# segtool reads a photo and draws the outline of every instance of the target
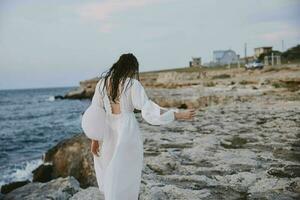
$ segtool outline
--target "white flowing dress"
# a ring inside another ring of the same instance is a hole
[[[139,195],[140,186],[143,163],[143,140],[140,131],[139,126],[134,113],[134,109],[141,110],[141,114],[144,120],[153,125],[160,125],[169,123],[175,120],[174,112],[179,112],[177,108],[168,109],[160,106],[148,98],[144,88],[138,80],[132,78],[132,84],[127,90],[123,90],[120,96],[120,114],[113,114],[106,88],[102,91],[104,78],[101,78],[96,86],[94,95],[92,99],[92,103],[82,116],[82,127],[86,136],[92,139],[102,141],[102,146],[100,152],[100,157],[93,155],[95,172],[97,181],[100,191],[104,193],[105,200],[137,200]],[[127,78],[124,85],[124,89],[130,79]],[[162,109],[164,112],[160,113]]]

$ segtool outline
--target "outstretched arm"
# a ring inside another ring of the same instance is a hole
[[[141,110],[142,116],[147,122],[153,125],[159,125],[166,124],[178,119],[191,119],[194,115],[195,114],[193,110],[185,112],[179,112],[178,108],[174,109],[173,108],[169,109],[162,107],[157,104],[150,99],[148,97],[143,86],[142,85],[139,81],[134,79],[133,81],[134,81],[133,87],[131,92],[132,102],[135,109]]]

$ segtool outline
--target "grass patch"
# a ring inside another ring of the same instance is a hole
[[[206,87],[212,87],[216,86],[216,83],[212,81],[208,82],[204,82],[203,85]]]
[[[289,80],[281,81],[283,80],[276,82],[271,83],[273,84],[271,85],[275,88],[287,88],[289,91],[294,92],[299,90],[300,88],[300,80]]]
[[[179,68],[174,68],[168,69],[158,70],[152,71],[142,72],[140,73],[141,75],[146,74],[153,73],[168,72],[196,72],[205,71],[204,68],[200,67],[181,67]]]
[[[257,82],[253,81],[245,80],[243,80],[239,82],[240,85],[244,85],[253,84],[257,84]]]
[[[216,75],[211,78],[213,79],[225,79],[230,78],[232,77],[228,74],[219,74],[221,75]]]
[[[284,86],[281,84],[282,83],[277,82],[276,82],[271,85],[275,88],[280,88]]]
[[[291,70],[291,68],[284,66],[286,67],[271,67],[264,70],[264,72],[277,72],[283,70]]]
[[[229,69],[227,65],[223,65],[221,66],[207,67],[203,66],[199,67],[182,67],[166,69],[152,71],[140,72],[140,75],[144,75],[153,73],[166,72],[199,72],[212,71],[225,70],[235,69],[233,68],[238,68],[237,65],[231,65],[231,68]],[[243,66],[239,67],[241,68],[241,69],[245,67]]]

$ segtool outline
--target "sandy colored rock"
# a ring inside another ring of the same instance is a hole
[[[93,159],[92,155],[90,151],[90,140],[83,134],[79,134],[71,138],[66,139],[60,142],[55,146],[48,150],[45,154],[44,158],[44,162],[52,165],[52,178],[71,176],[75,177],[80,183],[80,186],[84,188],[90,186],[97,186],[95,175],[93,163]]]

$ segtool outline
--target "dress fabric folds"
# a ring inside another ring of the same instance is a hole
[[[96,86],[94,95],[92,99],[92,103],[84,113],[82,117],[82,128],[87,137],[91,139],[102,141],[102,146],[100,152],[100,157],[93,155],[95,172],[97,181],[100,191],[104,193],[105,200],[137,200],[139,194],[143,161],[143,140],[140,131],[139,126],[134,113],[134,109],[141,110],[141,115],[145,121],[153,125],[158,125],[167,124],[175,120],[174,112],[178,112],[178,109],[169,109],[159,106],[148,97],[142,84],[137,79],[131,79],[132,81],[127,89],[126,86],[130,78],[127,78],[124,85],[124,89],[120,95],[120,106],[121,114],[112,114],[112,110],[107,92],[106,87],[102,90],[104,83],[104,78],[101,78]]]

